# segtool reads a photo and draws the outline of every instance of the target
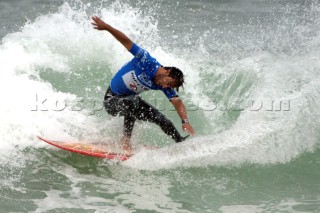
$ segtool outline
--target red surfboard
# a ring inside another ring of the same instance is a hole
[[[124,161],[128,159],[129,159],[130,155],[127,155],[124,150],[121,149],[113,145],[108,144],[98,145],[88,143],[74,142],[70,142],[56,141],[45,139],[41,137],[37,136],[39,139],[49,144],[59,148],[62,149],[72,152],[82,154],[84,155],[97,157],[102,158],[119,160]]]

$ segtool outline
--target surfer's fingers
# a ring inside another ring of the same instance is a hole
[[[93,23],[92,24],[93,28],[98,30],[102,30],[102,28],[99,24]]]
[[[183,131],[186,132],[187,132],[192,135],[192,130],[186,127],[187,128],[183,128]]]
[[[192,129],[188,128],[186,128],[186,131],[191,134],[192,134]]]
[[[92,24],[94,29],[98,29],[99,31],[99,27],[96,25]]]
[[[93,20],[92,25],[93,23],[97,25],[104,23],[103,22],[99,17],[95,16],[94,15],[91,19]]]
[[[91,19],[95,21],[100,20],[100,18],[96,16],[92,16]]]
[[[195,135],[195,132],[193,128],[189,125],[188,126],[183,128],[183,131],[187,131],[190,135]]]
[[[196,134],[194,130],[192,129],[189,131],[187,131],[191,134],[190,135],[194,136]]]

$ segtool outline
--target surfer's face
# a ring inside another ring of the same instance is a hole
[[[162,75],[158,77],[155,81],[156,84],[161,87],[165,89],[166,88],[174,88],[175,84],[175,80],[172,78],[166,75]]]

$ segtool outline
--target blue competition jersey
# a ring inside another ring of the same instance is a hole
[[[133,59],[122,67],[115,75],[112,79],[110,85],[112,92],[117,95],[131,95],[138,94],[144,91],[151,90],[162,90],[166,96],[170,99],[177,95],[175,91],[170,88],[164,89],[161,87],[154,84],[153,80],[155,76],[157,71],[161,65],[158,61],[154,58],[145,50],[141,48],[134,43],[130,51],[134,55]]]

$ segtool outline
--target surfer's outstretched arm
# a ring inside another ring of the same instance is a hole
[[[178,97],[175,97],[170,100],[173,105],[175,108],[182,121],[182,127],[183,131],[187,131],[189,134],[194,135],[195,135],[195,132],[193,128],[190,124],[187,117],[187,111],[184,104],[183,104],[182,100]]]
[[[92,19],[92,24],[94,27],[94,29],[101,30],[105,30],[112,34],[129,52],[132,47],[133,43],[125,34],[118,30],[114,28],[110,25],[104,22],[103,20],[96,16],[93,16]]]

